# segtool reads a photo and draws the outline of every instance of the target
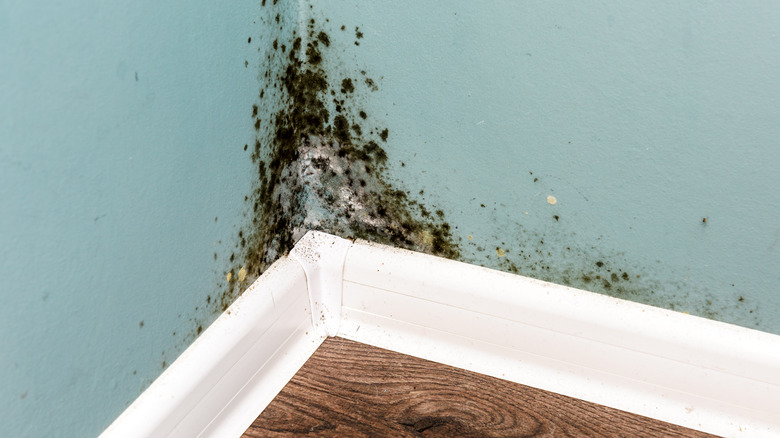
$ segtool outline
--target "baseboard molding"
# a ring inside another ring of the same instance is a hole
[[[298,262],[290,258],[283,258],[277,262],[258,280],[253,284],[119,417],[104,432],[100,437],[183,437],[211,436],[218,437],[240,436],[325,339],[325,335],[313,328],[305,271]]]
[[[321,233],[308,233],[289,257],[279,261],[237,300],[102,436],[239,436],[329,334],[404,353],[566,395],[721,436],[780,436],[780,336],[773,335],[462,263],[361,241],[351,242]]]

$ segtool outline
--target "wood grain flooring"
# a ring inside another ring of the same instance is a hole
[[[339,338],[328,338],[245,433],[243,437],[712,437],[707,434],[576,399]]]

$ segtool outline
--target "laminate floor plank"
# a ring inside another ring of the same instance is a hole
[[[247,430],[243,437],[575,437],[711,437],[711,435],[652,419],[453,367],[339,338],[328,338]]]

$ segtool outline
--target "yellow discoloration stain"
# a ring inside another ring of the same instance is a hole
[[[557,199],[554,196],[550,195],[547,197],[547,201],[550,205],[554,205],[557,203]]]
[[[468,235],[468,239],[471,240],[473,240],[473,236],[472,235]]]
[[[226,276],[227,283],[228,282],[230,282],[232,278],[232,272],[228,272]]]
[[[423,244],[427,246],[429,246],[433,244],[433,237],[431,233],[427,230],[425,230],[420,233],[420,239]]]
[[[501,248],[496,248],[496,253],[499,258],[506,256],[506,252]]]
[[[243,267],[239,269],[238,274],[238,280],[239,282],[243,282],[246,278],[247,272],[247,270]]]

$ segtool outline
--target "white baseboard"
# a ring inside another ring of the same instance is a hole
[[[780,437],[780,336],[774,335],[413,252],[358,241],[353,243],[321,233],[310,233],[297,245],[292,258],[281,259],[193,344],[102,436],[239,436],[330,333],[353,340],[566,395],[721,436]]]
[[[228,437],[240,436],[319,346],[326,337],[313,329],[305,272],[298,262],[289,257],[277,262],[251,286],[100,436],[105,438],[174,437],[190,438],[200,436]]]

